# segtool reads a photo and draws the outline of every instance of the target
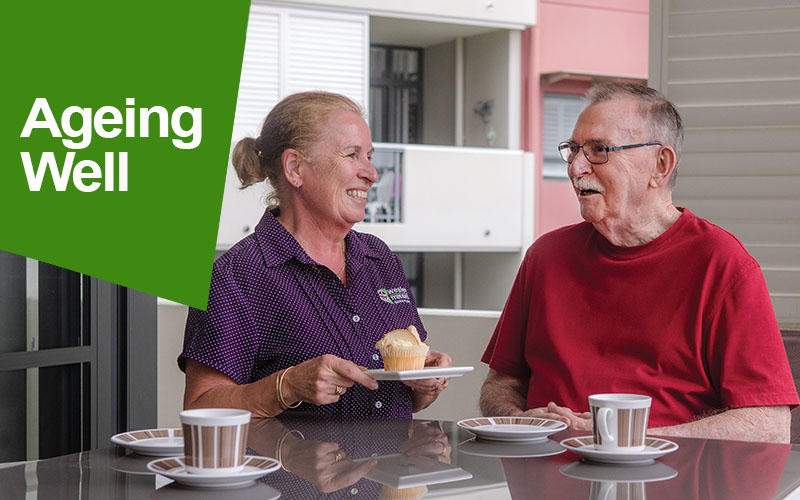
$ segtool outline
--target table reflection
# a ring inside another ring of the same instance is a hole
[[[432,421],[391,419],[379,420],[372,418],[360,421],[349,418],[292,415],[284,417],[251,420],[248,442],[248,454],[277,458],[283,465],[283,470],[268,475],[260,481],[275,488],[290,498],[316,498],[343,492],[365,498],[421,498],[427,491],[426,485],[469,478],[470,474],[457,467],[450,465],[452,448],[449,438],[438,422]]]
[[[680,448],[677,452],[645,465],[621,465],[596,463],[584,460],[574,453],[569,452],[545,458],[501,458],[510,493],[514,499],[562,498],[579,499],[633,498],[648,499],[769,499],[774,498],[791,449],[791,445],[781,445],[695,439],[678,439]]]

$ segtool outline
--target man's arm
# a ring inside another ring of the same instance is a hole
[[[480,398],[480,408],[483,416],[520,416],[526,410],[527,381],[490,369],[481,389]]]
[[[763,442],[790,443],[790,434],[791,418],[789,406],[757,406],[731,409],[720,413],[683,424],[673,426],[653,428],[648,429],[648,434],[667,436],[671,436]]]
[[[571,426],[573,421],[567,416],[560,412],[561,408],[551,402],[546,407],[526,409],[527,405],[526,397],[528,388],[528,381],[504,374],[491,368],[481,389],[480,402],[481,413],[485,416],[519,416],[554,419],[564,422]]]

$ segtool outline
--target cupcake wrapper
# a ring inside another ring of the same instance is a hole
[[[427,345],[423,344],[418,346],[387,346],[380,349],[384,364],[385,371],[395,371],[418,370],[424,368],[425,359],[429,349]]]

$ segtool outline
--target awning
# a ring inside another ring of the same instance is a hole
[[[576,71],[562,70],[557,72],[541,73],[541,80],[542,86],[546,86],[554,84],[563,80],[571,79],[584,81],[589,80],[593,83],[600,83],[612,81],[628,81],[634,83],[638,83],[647,84],[647,77],[640,75],[631,75],[607,73],[598,73],[582,71]]]

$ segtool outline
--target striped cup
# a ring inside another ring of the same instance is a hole
[[[237,409],[209,408],[182,411],[180,415],[184,436],[184,463],[186,471],[190,473],[215,474],[235,473],[243,470],[250,415],[249,411]]]
[[[596,449],[606,451],[616,451],[620,450],[639,451],[645,449],[645,437],[650,408],[652,400],[649,396],[630,394],[597,394],[588,396],[592,418],[593,436]]]

